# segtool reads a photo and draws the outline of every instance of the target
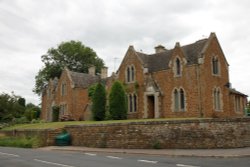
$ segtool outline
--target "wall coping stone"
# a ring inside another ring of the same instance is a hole
[[[132,122],[111,123],[103,124],[91,124],[73,125],[66,125],[65,128],[71,128],[88,127],[94,127],[111,126],[121,126],[138,125],[151,125],[168,124],[180,124],[197,123],[203,123],[220,122],[228,122],[226,123],[233,122],[250,122],[250,118],[198,118],[196,119],[178,120],[168,120],[152,121],[148,121]]]

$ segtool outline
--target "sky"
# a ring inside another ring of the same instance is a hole
[[[160,44],[171,50],[177,41],[182,45],[190,44],[200,39],[209,37],[211,32],[215,32],[217,36],[229,64],[230,74],[230,81],[233,87],[250,96],[250,53],[250,0],[174,0],[0,0],[0,93],[10,93],[12,92],[25,98],[27,102],[31,102],[37,104],[41,103],[40,97],[32,92],[35,84],[35,76],[42,67],[41,56],[46,54],[47,50],[52,47],[56,48],[61,42],[73,40],[81,41],[85,45],[90,47],[95,50],[98,56],[103,59],[106,65],[109,69],[109,74],[117,70],[127,50],[129,45],[133,45],[136,50],[148,53],[154,53],[154,47]]]

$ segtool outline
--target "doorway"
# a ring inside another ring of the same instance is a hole
[[[149,95],[151,96],[147,96],[147,104],[148,118],[155,118],[155,99],[153,95]]]

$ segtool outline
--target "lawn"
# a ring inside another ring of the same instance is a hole
[[[25,124],[17,124],[13,126],[3,128],[2,130],[6,130],[23,129],[53,129],[62,128],[66,125],[74,125],[99,124],[105,124],[118,123],[135,122],[155,121],[160,121],[177,120],[187,120],[202,119],[200,118],[166,118],[162,119],[146,119],[128,120],[117,120],[99,121],[77,121],[59,122],[53,122],[43,123]]]

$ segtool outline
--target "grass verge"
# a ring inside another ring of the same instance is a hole
[[[145,119],[127,120],[117,120],[99,121],[78,121],[60,122],[52,122],[44,123],[26,124],[17,124],[13,126],[3,128],[2,130],[7,130],[5,131],[17,129],[15,130],[22,129],[53,129],[62,128],[66,126],[67,125],[78,125],[97,124],[104,124],[119,123],[138,122],[158,121],[162,121],[181,120],[188,120],[203,119],[201,118],[164,118],[160,119]]]

